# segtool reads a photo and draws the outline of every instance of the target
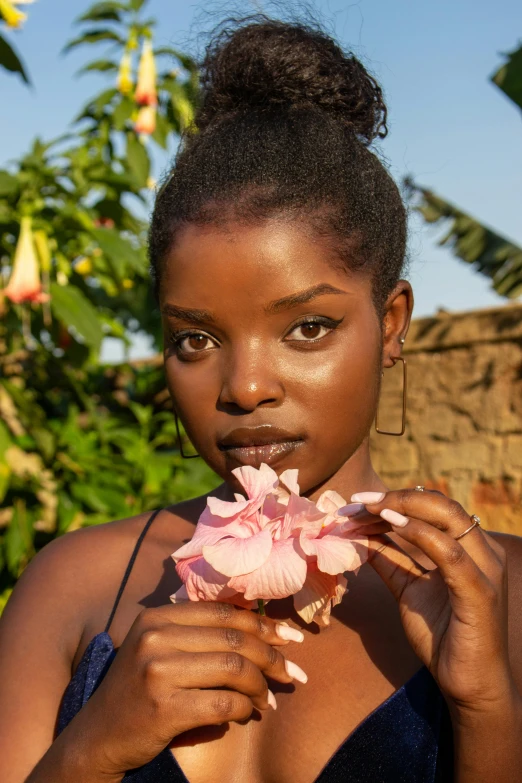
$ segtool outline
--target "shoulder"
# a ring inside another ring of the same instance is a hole
[[[56,538],[40,550],[19,578],[2,616],[0,639],[7,633],[11,639],[25,637],[28,643],[36,634],[41,638],[42,628],[46,628],[48,634],[57,634],[67,656],[72,659],[82,633],[87,614],[96,606],[103,584],[117,578],[125,561],[130,555],[133,539],[137,537],[148,516],[143,514],[128,519],[80,529]]]
[[[20,634],[41,637],[41,630],[44,625],[48,633],[58,633],[70,660],[74,657],[86,625],[96,626],[97,618],[107,618],[107,602],[113,601],[135,546],[152,512],[149,511],[129,518],[94,526],[88,526],[61,536],[47,544],[33,559],[21,575],[2,615],[0,629],[20,639]],[[161,510],[147,532],[140,551],[140,558],[147,557],[147,550],[169,555],[184,540],[191,537],[195,522],[204,506],[206,498],[196,498]]]

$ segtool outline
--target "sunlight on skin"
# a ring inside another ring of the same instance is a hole
[[[385,489],[371,466],[367,433],[371,426],[379,393],[382,368],[394,365],[389,357],[400,353],[399,336],[406,333],[413,305],[411,286],[402,280],[388,299],[383,344],[368,277],[343,271],[323,242],[314,238],[302,223],[272,219],[251,227],[229,224],[223,227],[188,225],[179,235],[162,269],[160,296],[165,335],[165,360],[168,385],[186,430],[198,453],[237,491],[231,471],[238,464],[218,447],[218,441],[233,429],[270,424],[303,439],[302,446],[280,460],[275,471],[298,467],[302,491],[315,499],[325,489],[334,488],[347,498],[356,491]],[[268,313],[267,304],[326,283],[344,293],[322,293],[308,302]],[[168,306],[208,311],[199,323],[167,315]],[[324,326],[302,327],[302,320],[315,319]]]

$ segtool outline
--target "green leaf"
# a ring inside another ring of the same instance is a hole
[[[0,197],[4,197],[12,195],[16,193],[20,189],[19,180],[15,177],[10,174],[6,171],[0,169]]]
[[[5,462],[0,462],[0,503],[3,503],[6,494],[9,487],[11,475],[11,469],[9,465]]]
[[[11,575],[17,578],[29,561],[34,553],[33,540],[33,532],[29,523],[27,510],[24,503],[16,502],[13,512],[13,515],[5,534],[4,539],[5,550],[7,565]]]
[[[11,436],[7,427],[1,419],[0,422],[0,460],[4,458],[5,452],[8,449],[12,442]]]
[[[140,189],[146,187],[150,171],[150,160],[146,149],[134,132],[127,132],[127,146],[126,150],[127,156],[127,163],[129,168],[136,180],[137,185]]]
[[[495,84],[514,102],[522,109],[522,45],[518,49],[505,55],[508,61],[495,73],[491,77],[491,81]]]
[[[118,65],[112,61],[104,60],[98,60],[90,63],[85,66],[78,71],[77,74],[79,76],[89,72],[116,72],[118,69]]]
[[[99,246],[103,252],[121,272],[119,276],[123,276],[124,269],[123,268],[126,263],[132,270],[145,274],[147,267],[146,258],[115,230],[111,229],[93,229],[91,233],[96,240]]]
[[[47,428],[31,428],[31,433],[40,452],[46,461],[48,461],[54,456],[55,450],[55,439],[53,434]]]
[[[115,517],[122,516],[129,510],[125,498],[124,494],[113,489],[90,483],[88,484],[74,483],[71,488],[72,495],[78,501],[82,503],[89,509],[95,512],[102,513]]]
[[[159,47],[154,50],[154,55],[157,56],[167,55],[176,58],[182,65],[185,69],[192,72],[198,70],[197,62],[191,57],[183,53],[176,49],[169,47]]]
[[[158,112],[156,116],[156,127],[152,137],[155,142],[164,149],[167,149],[167,143],[169,132],[173,129],[167,119],[162,113]]]
[[[124,129],[125,124],[131,117],[136,108],[136,104],[128,96],[124,96],[113,111],[112,118],[112,122],[114,129],[120,131]]]
[[[16,52],[7,40],[0,33],[0,65],[4,67],[5,69],[14,73],[18,73],[26,84],[30,85],[30,81],[28,77],[27,73],[21,60]]]
[[[76,20],[77,23],[88,21],[120,21],[120,11],[125,10],[126,6],[119,2],[114,2],[108,1],[95,3],[88,11]]]
[[[113,41],[124,45],[125,43],[124,39],[114,31],[109,29],[93,29],[86,32],[77,38],[67,43],[61,53],[64,54],[81,45],[98,43],[102,41]]]
[[[418,185],[410,178],[406,178],[404,182],[407,195],[415,210],[422,215],[427,222],[447,226],[446,233],[438,240],[438,244],[449,247],[457,258],[470,265],[479,273],[489,278],[495,291],[502,296],[513,298],[519,294],[522,283],[522,248],[492,229],[472,217],[438,196],[431,191]]]
[[[133,10],[137,12],[141,10],[141,9],[148,0],[130,0],[130,6]]]
[[[98,319],[96,310],[80,290],[73,285],[61,286],[55,283],[51,283],[51,307],[55,317],[67,326],[72,326],[89,346],[98,351],[103,337],[103,333]]]

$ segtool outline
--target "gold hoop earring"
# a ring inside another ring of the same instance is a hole
[[[402,362],[403,370],[403,383],[402,406],[402,423],[400,432],[387,431],[379,429],[378,422],[378,405],[377,408],[375,422],[375,428],[377,433],[382,434],[396,436],[401,436],[405,433],[407,397],[407,362],[403,357],[397,356],[399,357],[391,357],[394,361],[398,360]]]
[[[201,455],[197,454],[189,455],[184,453],[182,440],[179,428],[179,424],[178,417],[176,413],[174,413],[175,422],[178,441],[178,447],[180,454],[183,459],[190,459],[199,457]]]

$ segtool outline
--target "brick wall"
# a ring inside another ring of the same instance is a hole
[[[423,485],[440,490],[459,501],[468,511],[479,515],[484,527],[522,535],[522,304],[511,304],[503,307],[460,313],[439,313],[433,317],[417,319],[412,322],[403,353],[407,361],[408,383],[406,432],[401,438],[372,433],[371,444],[375,468],[387,484],[393,488]],[[400,430],[401,410],[402,365],[398,361],[394,368],[385,371],[379,413],[379,428]]]

